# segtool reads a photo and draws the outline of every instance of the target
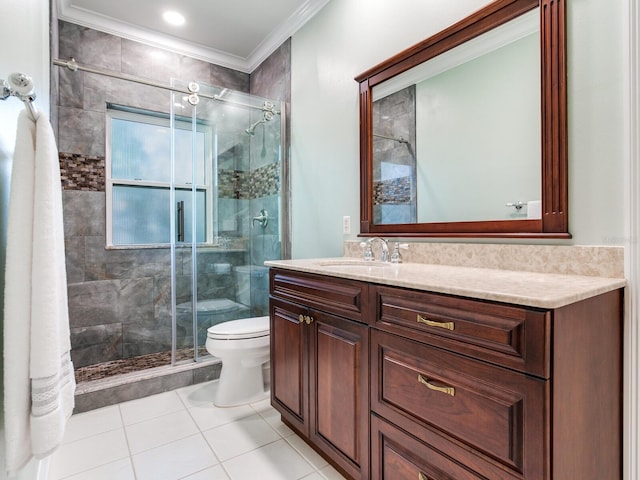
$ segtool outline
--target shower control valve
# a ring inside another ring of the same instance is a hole
[[[255,222],[258,222],[260,226],[264,229],[267,227],[268,223],[268,213],[266,209],[261,209],[259,215],[256,216],[252,218],[252,228],[255,224]]]

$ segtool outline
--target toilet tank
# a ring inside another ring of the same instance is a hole
[[[252,306],[256,301],[263,297],[268,290],[268,268],[263,266],[249,265],[240,265],[234,267],[236,294],[236,301],[247,306]]]

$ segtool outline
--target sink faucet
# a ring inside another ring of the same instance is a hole
[[[365,251],[365,260],[371,261],[375,260],[375,259],[371,250],[371,245],[375,242],[379,242],[382,247],[382,253],[380,261],[384,262],[388,262],[390,259],[388,244],[387,240],[380,237],[372,237],[366,241],[365,246],[366,246]]]

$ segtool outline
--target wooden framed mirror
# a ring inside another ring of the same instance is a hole
[[[360,88],[361,236],[569,238],[568,213],[565,0],[496,0],[464,19],[357,76]],[[475,47],[488,38],[501,36],[532,17],[537,31],[515,34],[518,41],[498,42],[488,50],[487,60],[472,52],[486,47]],[[524,59],[513,46],[523,43],[534,49],[536,71],[527,70],[532,63],[509,66],[510,70],[498,73],[495,65],[507,64],[504,58]],[[523,83],[510,73],[517,72],[523,78],[535,78],[537,86],[526,92],[515,89]],[[533,102],[534,113],[510,109],[515,104]],[[511,96],[493,100],[489,90],[508,91]],[[491,208],[476,209],[482,198],[491,198]],[[415,80],[425,69],[430,72],[427,80]],[[459,84],[457,79],[473,79],[471,86]],[[442,67],[451,56],[453,67]],[[466,121],[473,117],[478,117],[478,125]],[[494,151],[483,151],[485,145],[493,145]],[[470,55],[471,62],[455,60]],[[400,111],[399,115],[389,120],[391,113]],[[526,178],[520,186],[516,177]],[[453,117],[450,111],[456,111],[461,117]],[[473,112],[463,111],[473,104]],[[509,130],[517,122],[519,130]],[[497,114],[488,111],[495,105]],[[427,130],[427,125],[435,126],[435,130]]]

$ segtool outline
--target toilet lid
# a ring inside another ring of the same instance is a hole
[[[269,316],[253,317],[219,323],[207,329],[209,338],[218,339],[224,339],[228,340],[254,338],[269,335]]]

